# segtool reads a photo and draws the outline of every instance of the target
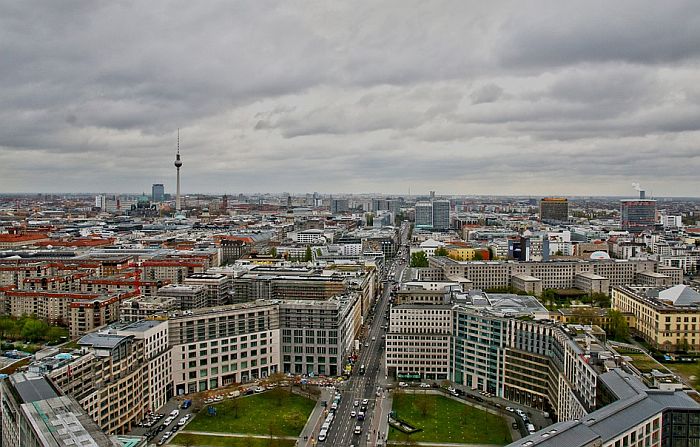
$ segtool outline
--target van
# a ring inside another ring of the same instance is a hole
[[[536,430],[535,429],[534,425],[530,423],[529,425],[528,423],[526,427],[528,431],[531,434],[535,433]]]
[[[186,409],[190,407],[192,403],[192,400],[190,399],[188,399],[183,402],[181,407],[182,409]]]

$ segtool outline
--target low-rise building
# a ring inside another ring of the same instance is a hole
[[[658,349],[666,351],[686,350],[695,351],[700,351],[700,293],[689,286],[681,284],[668,288],[644,287],[640,286],[614,287],[612,294],[612,307],[635,316],[635,324],[630,329],[642,336],[648,343]]]

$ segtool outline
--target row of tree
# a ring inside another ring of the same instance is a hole
[[[32,316],[24,316],[17,318],[10,316],[0,317],[0,338],[4,340],[16,341],[21,340],[25,340],[31,342],[45,341],[51,344],[57,343],[62,340],[62,337],[67,337],[68,333],[67,329],[59,326],[50,326],[44,321]]]

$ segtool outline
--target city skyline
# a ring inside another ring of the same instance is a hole
[[[571,4],[539,4],[452,2],[311,5],[252,2],[233,5],[215,2],[174,7],[159,2],[100,4],[76,2],[67,7],[46,3],[31,7],[3,2],[0,26],[3,30],[0,92],[4,105],[0,137],[0,193],[150,190],[152,183],[164,183],[166,192],[175,192],[174,158],[177,127],[182,129],[182,194],[251,191],[361,191],[419,195],[435,189],[445,195],[636,196],[631,184],[639,181],[653,197],[696,197],[700,106],[699,74],[700,5],[692,2],[631,2]]]

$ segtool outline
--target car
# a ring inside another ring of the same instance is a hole
[[[399,387],[408,387],[408,384],[405,382],[399,382]]]
[[[376,336],[373,336],[372,339],[372,341],[376,341]]]
[[[177,426],[179,426],[181,427],[185,425],[189,419],[189,415],[182,418],[178,421]]]
[[[256,393],[260,393],[266,390],[264,389],[266,388],[264,388],[260,386],[256,387],[255,386],[254,392]]]
[[[359,400],[355,400],[353,404],[354,408],[355,407],[359,406]]]
[[[367,404],[368,406],[369,400],[367,399],[363,399],[362,401],[362,405],[366,406]]]
[[[359,411],[357,415],[357,419],[361,421],[365,419],[365,413],[363,411]]]
[[[360,425],[356,425],[354,429],[354,434],[357,435],[361,434],[362,430],[362,427]]]
[[[456,391],[456,389],[455,388],[450,386],[449,388],[448,386],[448,392],[450,392],[451,393]]]
[[[365,347],[369,347],[369,343],[365,343],[364,346]]]
[[[172,411],[171,410],[170,416],[172,416],[174,418],[178,416],[180,412],[178,411],[180,410],[176,409]]]
[[[360,411],[363,412],[367,412],[367,407],[368,409],[367,405],[363,405],[360,407]]]
[[[513,408],[509,406],[508,406],[504,409],[507,409],[505,410],[509,412],[513,412],[515,411],[514,408]]]
[[[350,413],[350,417],[353,418],[355,418],[357,415],[356,411],[354,410],[353,409]]]

